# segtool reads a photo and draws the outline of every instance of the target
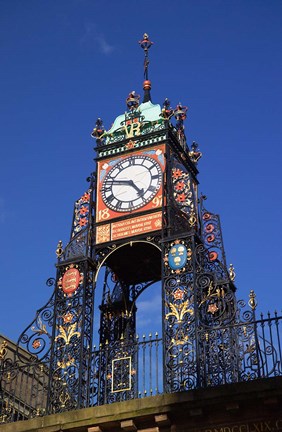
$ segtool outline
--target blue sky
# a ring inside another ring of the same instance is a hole
[[[0,217],[2,246],[0,251],[1,297],[0,332],[14,340],[33,318],[36,310],[47,302],[51,292],[44,280],[55,275],[55,251],[58,240],[68,241],[72,219],[73,203],[87,188],[86,178],[93,169],[94,140],[89,136],[97,118],[101,116],[107,129],[118,114],[124,112],[126,95],[133,90],[142,93],[143,69],[143,53],[137,43],[146,31],[154,42],[150,52],[150,74],[153,102],[161,104],[167,96],[174,107],[180,101],[189,107],[186,128],[187,142],[197,141],[204,155],[199,164],[200,190],[208,196],[207,209],[220,213],[228,262],[233,262],[237,275],[238,298],[247,298],[250,289],[255,289],[261,311],[281,309],[282,300],[280,274],[282,258],[280,241],[281,205],[282,124],[281,120],[282,32],[282,4],[280,0],[180,0],[176,2],[165,0],[144,1],[48,0],[0,0],[0,95],[1,164]],[[154,292],[141,300],[148,307],[157,308]]]

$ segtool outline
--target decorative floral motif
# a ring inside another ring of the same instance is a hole
[[[68,358],[65,362],[64,360],[62,361],[58,361],[57,363],[58,367],[64,369],[69,367],[70,366],[75,365],[75,359],[69,355],[68,354]]]
[[[172,293],[174,294],[172,294],[175,300],[182,300],[184,296],[184,291],[179,288],[177,290]]]
[[[55,341],[57,341],[59,339],[63,339],[66,345],[69,345],[71,340],[74,336],[80,337],[80,333],[81,332],[77,331],[77,323],[74,323],[67,327],[63,327],[61,324],[59,327],[59,334],[55,337]]]
[[[172,175],[173,179],[177,180],[178,179],[183,176],[183,171],[179,169],[173,169],[172,171]]]
[[[81,215],[85,215],[89,213],[89,208],[85,206],[82,206],[80,210]]]
[[[35,339],[32,344],[32,346],[35,350],[41,347],[41,343],[39,339]]]
[[[84,228],[88,226],[89,220],[90,204],[91,194],[91,190],[87,191],[87,193],[86,191],[78,201],[76,201],[74,211],[74,219],[73,224],[72,237],[73,237]]]
[[[135,145],[134,141],[129,141],[125,146],[127,150],[132,149],[136,146]]]
[[[192,183],[190,179],[189,173],[175,166],[172,171],[173,186],[174,192],[174,198],[177,204],[181,209],[182,211],[191,216],[194,215],[189,222],[191,227],[195,226],[197,222],[197,218],[194,210],[195,206],[195,199],[193,199],[193,188]]]
[[[71,322],[73,318],[73,314],[71,312],[67,312],[64,316],[63,314],[63,319],[64,323],[69,323]]]
[[[185,189],[185,185],[184,181],[180,180],[182,181],[178,181],[175,186],[174,189],[178,192],[183,191],[184,187]]]
[[[89,202],[90,198],[90,194],[91,193],[87,192],[81,197],[82,202],[87,203],[85,202]]]
[[[212,305],[211,303],[208,307],[207,312],[208,312],[214,315],[219,309],[218,308],[216,304],[214,302]]]
[[[182,203],[185,202],[187,197],[186,194],[182,193],[182,194],[176,196],[176,200],[178,203]]]
[[[81,218],[78,223],[79,223],[80,226],[83,227],[87,225],[88,223],[88,219],[86,218]]]
[[[190,313],[192,315],[194,314],[194,310],[191,306],[188,299],[180,304],[173,304],[171,303],[167,304],[167,306],[170,310],[170,312],[166,314],[166,318],[167,320],[169,316],[173,316],[176,318],[176,322],[179,323],[181,323],[184,317],[187,313]]]

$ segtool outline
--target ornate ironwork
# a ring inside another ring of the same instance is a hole
[[[89,382],[92,339],[92,331],[94,287],[94,272],[93,265],[87,259],[77,264],[63,265],[58,268],[57,285],[55,292],[55,305],[56,309],[55,324],[53,327],[53,333],[51,349],[49,375],[49,384],[47,405],[49,413],[84,407],[88,405],[89,393],[89,388],[87,383]]]
[[[219,216],[206,210],[203,196],[198,200],[197,163],[201,156],[196,143],[192,143],[191,150],[187,147],[184,129],[187,108],[179,103],[174,111],[166,98],[162,111],[157,107],[155,121],[147,120],[139,104],[139,96],[132,91],[127,99],[128,112],[119,117],[112,129],[105,131],[102,120],[98,119],[91,135],[97,139],[97,160],[107,157],[109,163],[115,164],[119,154],[146,147],[143,153],[150,152],[156,143],[162,143],[162,158],[166,158],[161,200],[155,207],[140,206],[140,217],[162,211],[162,220],[149,233],[145,230],[125,239],[119,238],[118,243],[111,243],[111,237],[95,242],[96,231],[104,229],[103,223],[95,222],[95,194],[101,193],[95,183],[95,174],[91,174],[87,191],[75,202],[70,241],[64,248],[60,240],[56,250],[58,260],[56,279],[49,279],[46,285],[53,286],[54,292],[45,306],[37,311],[34,321],[20,336],[16,350],[9,350],[9,344],[4,342],[0,347],[0,421],[4,423],[48,414],[119,401],[166,392],[173,392],[273,376],[282,375],[282,350],[279,329],[282,317],[278,315],[256,318],[257,303],[255,293],[251,290],[248,306],[242,301],[236,302],[234,281],[235,273],[233,265],[227,268]],[[162,295],[163,339],[149,335],[148,341],[144,336],[141,341],[136,333],[136,300],[150,285],[160,280]],[[93,347],[94,297],[98,274],[103,267],[105,271],[100,308],[99,348]],[[145,53],[145,103],[149,101],[148,50],[152,44],[146,34],[140,44]],[[137,243],[147,246],[131,260],[139,263],[132,270],[124,262],[123,247],[128,247],[129,255]],[[122,215],[114,214],[111,219],[121,221]],[[176,127],[169,122],[174,114]],[[132,215],[128,211],[125,216],[129,221]],[[150,249],[150,257],[143,257]]]
[[[178,339],[169,342],[173,343],[168,356],[175,355],[169,371],[172,386],[168,388],[166,378],[167,372],[162,376],[161,350],[166,341],[162,341],[158,336],[154,338],[136,337],[129,343],[124,339],[117,344],[115,354],[109,362],[110,346],[106,344],[94,349],[91,355],[91,371],[88,382],[90,391],[86,406],[94,406],[121,400],[159,394],[164,392],[209,386],[216,386],[231,382],[247,381],[275,376],[282,376],[282,351],[280,330],[282,319],[276,312],[271,316],[256,318],[252,309],[246,308],[246,304],[240,300],[237,304],[237,319],[235,323],[215,328],[202,328],[197,332],[195,326],[195,310],[188,301],[189,295],[187,288],[191,282],[183,272],[178,276],[171,277],[168,283],[171,295],[170,299],[175,308],[167,307],[167,320],[175,325],[178,320],[182,324],[187,317],[187,334],[178,333]],[[9,343],[0,350],[0,376],[1,380],[0,403],[0,423],[6,423],[46,415],[50,362],[35,360],[31,362],[28,351],[23,351],[29,360],[21,362],[17,356],[11,357],[9,353]],[[69,409],[75,403],[70,398],[69,387],[66,385],[60,394],[58,411]],[[198,342],[202,348],[203,361],[199,364],[195,363]],[[233,354],[230,348],[236,337],[237,364],[229,357]],[[76,336],[72,337],[70,329],[64,338],[74,342]],[[128,354],[129,348],[135,357],[130,363]],[[127,384],[131,384],[131,391],[125,390]],[[101,370],[105,370],[106,374],[101,375]],[[175,281],[174,277],[178,277],[179,282]],[[123,349],[122,354],[118,349]],[[191,359],[191,364],[186,359]]]
[[[48,361],[50,358],[50,349],[52,337],[52,333],[54,322],[54,308],[55,304],[54,293],[53,293],[47,304],[37,311],[35,319],[32,322],[23,332],[19,337],[17,345],[16,356],[19,361],[25,363],[29,363],[36,360],[41,361]],[[45,284],[50,287],[55,286],[56,282],[54,278],[49,278]],[[22,352],[22,347],[26,351]],[[29,356],[26,356],[28,352]]]

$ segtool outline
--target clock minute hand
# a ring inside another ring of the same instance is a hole
[[[122,179],[109,179],[105,181],[107,182],[105,183],[111,183],[111,184],[113,183],[119,185],[124,185],[122,184],[131,185],[132,180]]]

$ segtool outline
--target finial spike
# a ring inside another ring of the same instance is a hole
[[[143,103],[150,101],[151,101],[150,91],[151,89],[151,83],[148,77],[148,70],[149,62],[148,51],[151,46],[152,46],[153,42],[152,41],[151,42],[147,33],[144,33],[143,38],[139,43],[141,47],[144,51],[145,58],[144,59],[144,79],[145,79],[143,84],[144,94]]]

